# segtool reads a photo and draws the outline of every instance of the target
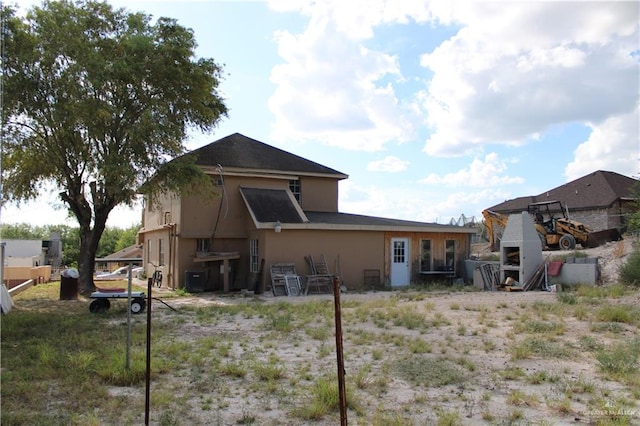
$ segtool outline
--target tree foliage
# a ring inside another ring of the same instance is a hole
[[[218,89],[223,69],[211,59],[195,57],[196,42],[192,31],[179,25],[174,19],[160,18],[153,22],[150,16],[113,8],[107,2],[62,0],[45,2],[33,8],[22,19],[9,7],[2,8],[6,24],[4,68],[5,73],[3,171],[3,196],[8,200],[18,202],[37,198],[41,191],[52,186],[58,191],[60,199],[78,221],[80,246],[78,259],[81,289],[85,293],[93,289],[94,258],[110,212],[119,204],[132,204],[138,194],[143,193],[152,201],[158,193],[170,190],[179,192],[187,188],[213,189],[210,181],[185,152],[183,142],[190,127],[210,132],[227,111]]]
[[[640,182],[636,183],[632,189],[632,197],[634,200],[632,209],[628,216],[627,221],[627,231],[631,233],[640,233]]]

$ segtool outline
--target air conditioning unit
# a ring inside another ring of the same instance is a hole
[[[186,271],[185,275],[185,288],[187,292],[192,293],[196,293],[203,292],[204,290],[206,280],[205,271]]]

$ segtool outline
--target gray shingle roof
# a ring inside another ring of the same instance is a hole
[[[286,190],[281,189],[248,188],[244,187],[240,190],[250,211],[251,211],[257,222],[274,222],[279,221],[282,223],[303,223],[304,221],[293,203]]]
[[[475,231],[465,227],[378,217],[354,214],[336,212],[302,211],[285,189],[254,188],[242,187],[240,191],[250,212],[257,225],[264,223],[274,223],[278,221],[282,224],[302,225],[307,229],[325,229],[337,227],[343,229],[367,229],[386,230],[393,229],[398,230],[405,229],[414,232],[418,231],[427,232],[454,232],[471,233]]]
[[[433,226],[437,224],[431,223],[421,222],[379,217],[346,213],[334,212],[327,212],[305,211],[305,214],[310,221],[310,222],[340,225],[352,225],[395,226]],[[440,225],[444,227],[446,225]]]
[[[621,198],[632,198],[639,182],[638,180],[610,171],[597,171],[535,196],[521,197],[506,201],[489,208],[489,210],[505,213],[527,210],[528,204],[536,202],[551,201],[560,201],[566,204],[569,210],[586,210],[608,207]]]
[[[446,232],[469,233],[475,233],[474,229],[452,225],[413,221],[389,218],[361,215],[348,213],[332,212],[305,211],[304,212],[310,223],[332,225],[357,228],[360,227],[367,227],[392,229],[399,230],[405,228],[414,232],[418,231],[425,232]]]
[[[347,175],[330,168],[248,137],[238,133],[234,133],[191,152],[197,156],[196,164],[204,166],[215,166],[220,165],[224,168],[239,168],[297,173],[295,174],[332,175],[339,179],[346,179]]]

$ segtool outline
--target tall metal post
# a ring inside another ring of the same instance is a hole
[[[147,300],[147,309],[146,352],[146,364],[145,387],[145,425],[149,425],[150,399],[150,387],[151,365],[151,319],[152,297],[152,288],[153,278],[147,278],[147,289],[148,293]]]
[[[341,323],[340,290],[339,276],[334,276],[333,285],[335,308],[335,329],[336,343],[337,361],[340,411],[341,426],[347,426],[347,414],[346,393],[345,376],[343,352],[343,347]]]
[[[132,298],[131,294],[132,290],[132,263],[129,263],[128,274],[127,304],[127,326],[126,345],[126,349],[125,366],[126,370],[130,370],[130,358],[131,336],[131,304]]]

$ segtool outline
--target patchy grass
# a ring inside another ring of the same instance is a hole
[[[418,289],[369,295],[346,294],[342,304],[344,353],[349,423],[378,425],[465,424],[563,424],[592,411],[608,413],[599,424],[635,424],[640,390],[640,344],[637,300],[640,291],[621,286],[582,288],[559,294],[535,292],[517,294],[462,291],[441,286],[435,292]],[[153,310],[151,407],[152,425],[257,424],[264,425],[295,424],[334,425],[339,419],[332,297],[285,298],[195,297],[172,294],[168,301],[180,307],[175,311],[159,306]],[[2,318],[2,424],[67,424],[71,425],[138,424],[144,408],[145,316],[132,316],[130,367],[125,369],[126,335],[126,304],[116,301],[105,315],[90,315],[87,300],[59,301],[56,283],[36,286],[17,297],[15,310]]]

